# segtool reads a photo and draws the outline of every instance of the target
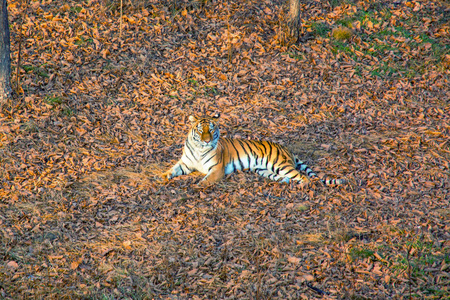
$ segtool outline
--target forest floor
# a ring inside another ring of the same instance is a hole
[[[293,43],[285,37],[286,0],[122,1],[88,1],[24,1],[12,0],[8,3],[15,98],[0,111],[0,299],[318,299],[450,299],[450,6],[448,1],[385,1],[365,0],[301,1],[302,34],[300,43]],[[222,136],[269,140],[283,144],[309,164],[321,176],[344,177],[349,184],[327,188],[316,182],[307,187],[273,182],[252,173],[237,172],[208,189],[194,189],[202,174],[193,174],[162,183],[159,176],[179,159],[189,127],[188,115],[220,112]],[[19,79],[16,71],[19,48],[21,53]]]

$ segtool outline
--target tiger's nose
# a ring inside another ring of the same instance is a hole
[[[202,141],[206,142],[204,143],[209,143],[211,140],[211,134],[210,136],[209,132],[204,132],[202,135]]]

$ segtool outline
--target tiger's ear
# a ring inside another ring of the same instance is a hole
[[[191,115],[189,117],[189,121],[193,123],[197,121],[197,118],[195,116]]]
[[[216,119],[220,118],[220,112],[218,112],[214,114],[211,116],[211,118]]]

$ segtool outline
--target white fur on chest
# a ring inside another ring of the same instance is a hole
[[[207,174],[211,166],[216,163],[216,159],[211,157],[216,155],[216,147],[189,147],[185,145],[182,158],[183,163],[187,165],[191,169],[196,170],[204,174]]]

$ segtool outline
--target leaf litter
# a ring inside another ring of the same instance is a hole
[[[357,1],[302,2],[302,29],[313,37],[297,45],[286,42],[283,32],[285,1],[124,1],[121,23],[119,1],[33,1],[27,8],[19,1],[8,1],[13,61],[17,61],[19,35],[23,35],[19,96],[0,113],[0,224],[1,238],[0,293],[4,299],[30,298],[193,299],[228,298],[325,299],[392,299],[415,298],[438,299],[449,297],[450,248],[449,167],[449,6],[443,1]],[[323,175],[348,178],[349,185],[329,189],[313,183],[308,189],[272,182],[249,173],[235,173],[213,187],[199,191],[192,188],[201,177],[195,174],[164,183],[157,177],[179,158],[189,124],[187,116],[204,111],[221,111],[222,132],[225,136],[270,140],[287,146]],[[341,26],[352,29],[352,36],[345,40],[334,39],[332,30]]]

